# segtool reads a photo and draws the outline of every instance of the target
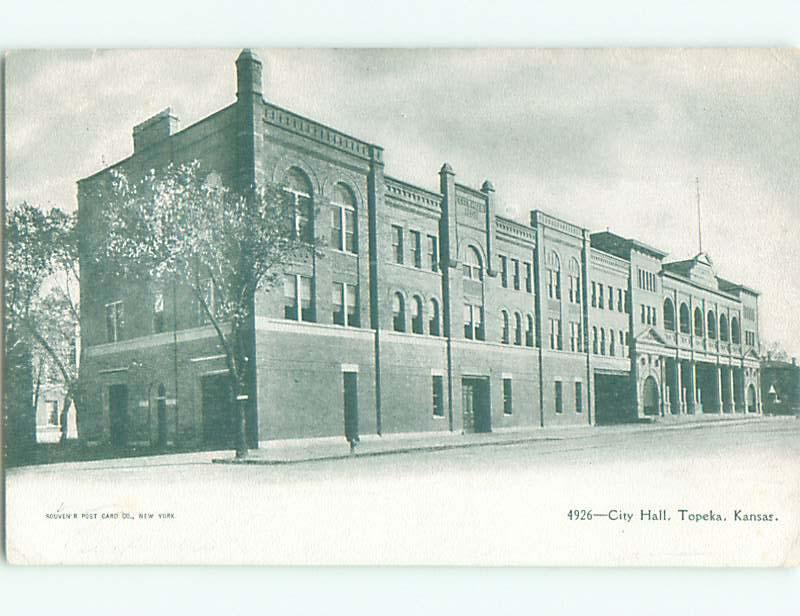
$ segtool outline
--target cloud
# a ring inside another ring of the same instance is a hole
[[[794,353],[800,354],[800,332],[793,313],[800,299],[795,230],[800,226],[800,178],[795,170],[800,156],[800,53],[793,50],[400,50],[279,49],[258,51],[264,61],[264,94],[271,101],[385,148],[388,174],[435,190],[438,169],[445,160],[453,165],[460,181],[478,187],[486,177],[494,181],[501,210],[525,222],[529,210],[538,207],[593,229],[609,228],[668,250],[676,259],[690,256],[698,249],[694,177],[701,179],[704,247],[713,255],[721,274],[762,289],[763,336],[784,341]],[[8,199],[75,207],[75,181],[131,154],[131,127],[170,104],[186,126],[231,103],[235,95],[234,61],[239,50],[118,50],[114,51],[16,52],[8,57]]]

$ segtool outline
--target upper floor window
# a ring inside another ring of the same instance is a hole
[[[617,289],[617,306],[618,312],[622,313],[624,310],[623,297],[623,293],[622,289]]]
[[[594,281],[592,281],[591,286],[591,303],[592,307],[596,307],[597,305],[597,283]]]
[[[311,183],[303,172],[296,168],[292,168],[287,173],[284,185],[284,190],[289,196],[293,219],[293,233],[296,238],[306,241],[312,241],[314,236],[313,225],[313,203]]]
[[[724,342],[727,342],[729,337],[728,326],[727,318],[725,314],[721,314],[719,320],[719,339]]]
[[[429,266],[431,271],[435,272],[439,271],[439,259],[438,240],[437,236],[432,235],[428,235],[428,252]]]
[[[441,331],[440,314],[439,302],[433,297],[429,302],[429,334],[433,336],[439,336]]]
[[[704,323],[703,314],[700,308],[696,307],[694,314],[694,334],[697,336],[703,336],[703,331]]]
[[[679,324],[680,332],[686,334],[690,334],[690,316],[689,309],[686,303],[681,303],[680,307],[679,316]]]
[[[734,316],[731,320],[731,341],[735,344],[740,344],[740,329],[739,320]]]
[[[614,309],[614,290],[613,288],[610,284],[608,287],[608,302],[607,307],[610,311]]]
[[[577,259],[570,259],[569,270],[569,300],[571,303],[580,304],[581,302],[580,266]]]
[[[522,337],[523,333],[522,326],[522,318],[520,313],[514,313],[514,333],[515,331],[514,340],[514,344],[519,346],[522,345]]]
[[[550,331],[549,341],[551,350],[562,350],[563,347],[561,321],[560,319],[549,319]]]
[[[312,287],[312,278],[307,276],[292,274],[287,274],[284,279],[284,314],[285,318],[293,320],[300,320],[310,322],[314,322],[314,305]]]
[[[463,272],[464,278],[481,281],[483,280],[483,266],[480,254],[474,246],[468,246],[467,248],[463,265]]]
[[[532,272],[532,265],[529,261],[524,263],[525,269],[525,286],[526,292],[531,293],[533,289]]]
[[[423,308],[423,304],[422,300],[418,295],[413,295],[411,302],[411,319],[412,333],[417,334],[424,334]]]
[[[552,299],[561,300],[561,272],[560,259],[558,255],[555,251],[550,251],[546,258],[548,298]]]
[[[464,306],[464,334],[466,339],[485,340],[485,333],[483,323],[483,308],[479,306],[466,303]]]
[[[401,293],[397,292],[393,296],[393,302],[392,306],[393,316],[393,330],[399,332],[406,332],[405,317],[405,301]]]
[[[398,264],[404,264],[404,231],[402,227],[396,225],[392,225],[392,239],[393,261]]]
[[[534,321],[533,316],[530,314],[526,316],[526,346],[530,347],[534,347],[534,335],[535,337],[534,328]]]
[[[500,270],[501,278],[501,284],[503,288],[508,288],[509,274],[508,265],[508,258],[504,255],[499,255],[499,258],[501,266],[501,272]]]
[[[333,282],[332,292],[333,318],[334,324],[346,326],[359,327],[360,325],[358,302],[358,285],[337,282]]]
[[[500,342],[504,344],[510,344],[510,327],[509,316],[508,311],[502,310],[500,315],[501,317],[501,333]]]
[[[675,331],[675,311],[673,301],[669,298],[665,298],[663,306],[663,314],[664,326],[665,330],[671,331]]]
[[[411,230],[410,232],[412,259],[413,266],[417,268],[422,268],[422,254],[421,235],[419,231]]]
[[[582,350],[581,337],[580,327],[580,323],[576,322],[570,322],[570,351],[575,352],[579,352]]]
[[[164,292],[159,290],[154,293],[153,302],[153,333],[159,333],[164,331],[165,324],[164,315]]]
[[[710,310],[707,316],[707,334],[709,338],[714,339],[716,338],[716,322],[715,313]]]
[[[331,245],[336,249],[353,253],[357,253],[357,228],[356,201],[349,188],[340,183],[335,186],[332,206]]]
[[[600,330],[600,354],[602,355],[606,355],[606,331],[603,327]]]
[[[598,306],[600,309],[604,308],[604,286],[602,283],[598,283]]]
[[[109,342],[115,342],[121,340],[124,322],[123,301],[116,301],[105,305],[107,340]]]
[[[521,285],[520,272],[520,260],[513,258],[511,260],[512,265],[513,283],[513,288],[516,290],[520,290]]]
[[[599,345],[598,328],[593,326],[592,335],[592,351],[595,355],[599,353]]]

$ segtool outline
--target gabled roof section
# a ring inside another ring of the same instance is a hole
[[[640,333],[636,338],[635,337],[636,342],[648,342],[663,345],[667,343],[665,339],[659,333],[656,329],[651,327]]]
[[[660,260],[667,256],[668,253],[664,251],[634,239],[626,238],[617,234],[607,231],[591,233],[591,246],[602,251],[630,261],[630,255],[633,250],[641,252]]]
[[[714,269],[713,261],[706,253],[702,252],[690,259],[672,262],[663,264],[663,270],[698,285],[725,293],[739,298],[742,292],[755,296],[760,295],[758,291],[718,277]]]

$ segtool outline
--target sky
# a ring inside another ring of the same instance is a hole
[[[607,229],[664,249],[672,260],[690,258],[699,251],[695,177],[700,183],[703,250],[712,257],[719,275],[760,290],[761,340],[778,342],[791,355],[800,356],[798,238],[800,223],[800,50],[418,50],[258,49],[263,64],[265,99],[383,148],[387,175],[436,190],[440,165],[450,162],[458,182],[477,187],[487,178],[496,186],[499,213],[524,222],[532,209],[541,209],[595,231]],[[235,101],[235,49],[210,50],[31,51],[10,53],[6,65],[7,202],[76,208],[76,181],[132,153],[132,127],[169,106],[185,127]]]

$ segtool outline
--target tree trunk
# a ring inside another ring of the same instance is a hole
[[[62,408],[60,426],[61,431],[60,438],[60,444],[66,443],[68,435],[68,427],[69,411],[72,404],[72,394],[68,391],[65,396]]]
[[[237,459],[242,459],[247,457],[249,452],[247,444],[246,433],[246,424],[247,408],[249,400],[247,398],[241,399],[247,394],[239,394],[236,400],[236,431],[235,454]],[[243,391],[243,388],[237,391]]]

